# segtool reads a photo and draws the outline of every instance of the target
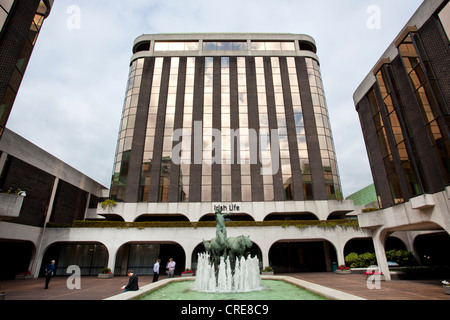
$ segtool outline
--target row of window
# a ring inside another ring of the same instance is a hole
[[[213,201],[213,179],[211,160],[218,156],[214,150],[212,130],[218,127],[222,134],[220,149],[221,165],[221,201],[231,201],[234,193],[232,182],[233,144],[238,143],[240,171],[240,201],[252,201],[251,157],[255,154],[251,140],[249,121],[251,116],[247,98],[251,94],[257,97],[256,105],[258,112],[260,131],[269,134],[269,128],[276,128],[279,137],[276,141],[258,140],[257,160],[266,171],[262,175],[265,202],[275,200],[273,175],[277,172],[281,173],[284,195],[285,200],[293,200],[294,196],[290,150],[297,149],[300,163],[294,165],[301,169],[303,194],[305,200],[313,200],[312,186],[313,180],[309,164],[309,159],[295,58],[291,57],[286,58],[287,73],[282,72],[279,57],[266,58],[254,57],[257,92],[249,94],[247,79],[248,67],[245,57],[236,57],[231,67],[229,57],[216,58],[206,57],[203,71],[196,70],[197,57],[187,57],[181,70],[180,57],[165,58],[159,57],[154,59],[154,65],[142,166],[139,201],[147,202],[150,198],[150,185],[155,183],[154,179],[159,179],[158,201],[163,202],[169,201],[170,194],[178,194],[178,201],[189,201],[192,185],[191,163],[196,151],[192,149],[192,140],[182,136],[179,155],[181,160],[179,179],[176,183],[170,182],[176,175],[170,175],[174,167],[172,162],[174,141],[173,137],[175,116],[181,117],[183,132],[193,134],[196,129],[193,120],[203,116],[200,123],[201,137],[201,201]],[[144,58],[134,60],[131,66],[115,168],[115,176],[112,188],[112,196],[122,200],[126,186],[126,176],[132,141],[134,123]],[[325,102],[317,98],[317,105],[313,107],[317,113],[318,125],[325,139],[322,145],[324,174],[329,185],[329,196],[333,198],[340,187]],[[292,105],[293,117],[296,133],[296,139],[289,141],[287,133],[287,117],[284,94],[289,94],[288,102]],[[323,92],[318,65],[310,58],[308,63],[314,76],[312,84],[317,95]],[[164,133],[160,134],[162,138],[162,150],[155,150],[156,128],[164,120]],[[194,109],[194,92],[202,91],[201,111]],[[162,157],[159,174],[151,170],[156,155]],[[239,128],[240,132],[238,142],[231,141],[227,133]],[[213,124],[213,113],[220,110],[220,124]],[[269,124],[269,112],[274,112],[276,123]],[[181,104],[179,113],[175,115],[178,100]],[[181,74],[185,78],[182,84],[177,82]],[[269,84],[274,96],[267,96]],[[213,100],[220,97],[220,101],[213,108]],[[236,84],[235,92],[231,92],[231,82]],[[270,111],[268,99],[275,109]],[[163,76],[167,81],[164,88],[162,82]],[[279,147],[272,150],[275,141]],[[179,190],[169,190],[176,185]],[[283,88],[283,83],[287,83],[289,87]],[[196,75],[201,75],[202,79],[196,79]],[[184,97],[176,97],[182,93]],[[203,87],[196,89],[199,84]],[[232,116],[236,112],[238,117]]]
[[[199,51],[201,47],[203,51],[249,51],[247,50],[256,51],[295,51],[297,43],[299,50],[304,50],[311,51],[315,53],[316,51],[314,44],[306,41],[228,41],[207,41],[205,40],[201,42],[197,41],[154,41],[153,51],[159,52],[162,51]],[[150,41],[144,41],[135,46],[134,53],[142,51],[149,51],[151,46]]]
[[[385,65],[375,74],[383,105],[379,104],[374,90],[369,91],[368,98],[374,124],[377,132],[379,145],[382,155],[393,202],[400,203],[414,196],[427,192],[429,188],[423,172],[422,164],[415,145],[415,141],[411,133],[405,106],[399,93],[395,76],[390,65]],[[443,110],[447,110],[430,63],[423,47],[418,32],[412,32],[398,45],[398,50],[402,59],[404,69],[408,77],[417,102],[422,113],[424,124],[428,132],[436,158],[439,163],[441,172],[446,184],[450,184],[450,141]],[[401,174],[396,170],[395,159],[400,161]],[[402,189],[402,179],[408,190]],[[391,142],[388,136],[392,136]]]

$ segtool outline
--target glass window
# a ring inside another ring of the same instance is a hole
[[[199,49],[199,43],[196,41],[185,41],[187,42],[179,41],[174,41],[170,42],[164,41],[156,41],[154,47],[154,51],[185,51],[194,50],[194,51]]]

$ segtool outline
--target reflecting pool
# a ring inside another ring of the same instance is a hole
[[[141,300],[328,300],[323,297],[284,281],[280,280],[262,280],[263,289],[250,292],[213,293],[204,293],[193,290],[194,286],[194,281],[183,281],[173,282],[161,288],[141,296],[136,299]]]

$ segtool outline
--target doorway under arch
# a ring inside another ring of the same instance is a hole
[[[269,251],[269,263],[275,273],[286,273],[309,272],[326,272],[332,270],[332,262],[338,261],[335,248],[329,241],[322,239],[304,241],[304,240],[294,240],[284,240],[275,242],[271,247]]]
[[[117,252],[114,273],[121,275],[125,275],[128,270],[132,270],[139,275],[153,275],[153,266],[157,259],[161,259],[160,270],[160,274],[164,274],[166,271],[165,267],[169,259],[172,258],[176,263],[175,274],[180,274],[185,269],[186,257],[184,250],[181,245],[175,242],[156,242],[129,242],[122,245]]]

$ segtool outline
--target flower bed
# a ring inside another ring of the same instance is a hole
[[[113,277],[113,273],[112,273],[111,269],[110,269],[106,267],[105,266],[99,274],[98,273],[98,278],[101,279],[108,279]]]
[[[30,271],[26,271],[28,272],[23,272],[19,274],[18,273],[15,277],[16,280],[20,280],[31,279],[33,278]]]
[[[341,265],[337,268],[336,273],[337,274],[341,274],[339,275],[347,274],[351,274],[351,268],[344,265]]]
[[[450,283],[448,281],[444,280],[445,281],[442,281],[444,292],[445,293],[449,295],[450,295]]]
[[[189,270],[185,270],[187,271],[183,271],[181,274],[182,277],[192,277],[193,275],[193,271]]]

